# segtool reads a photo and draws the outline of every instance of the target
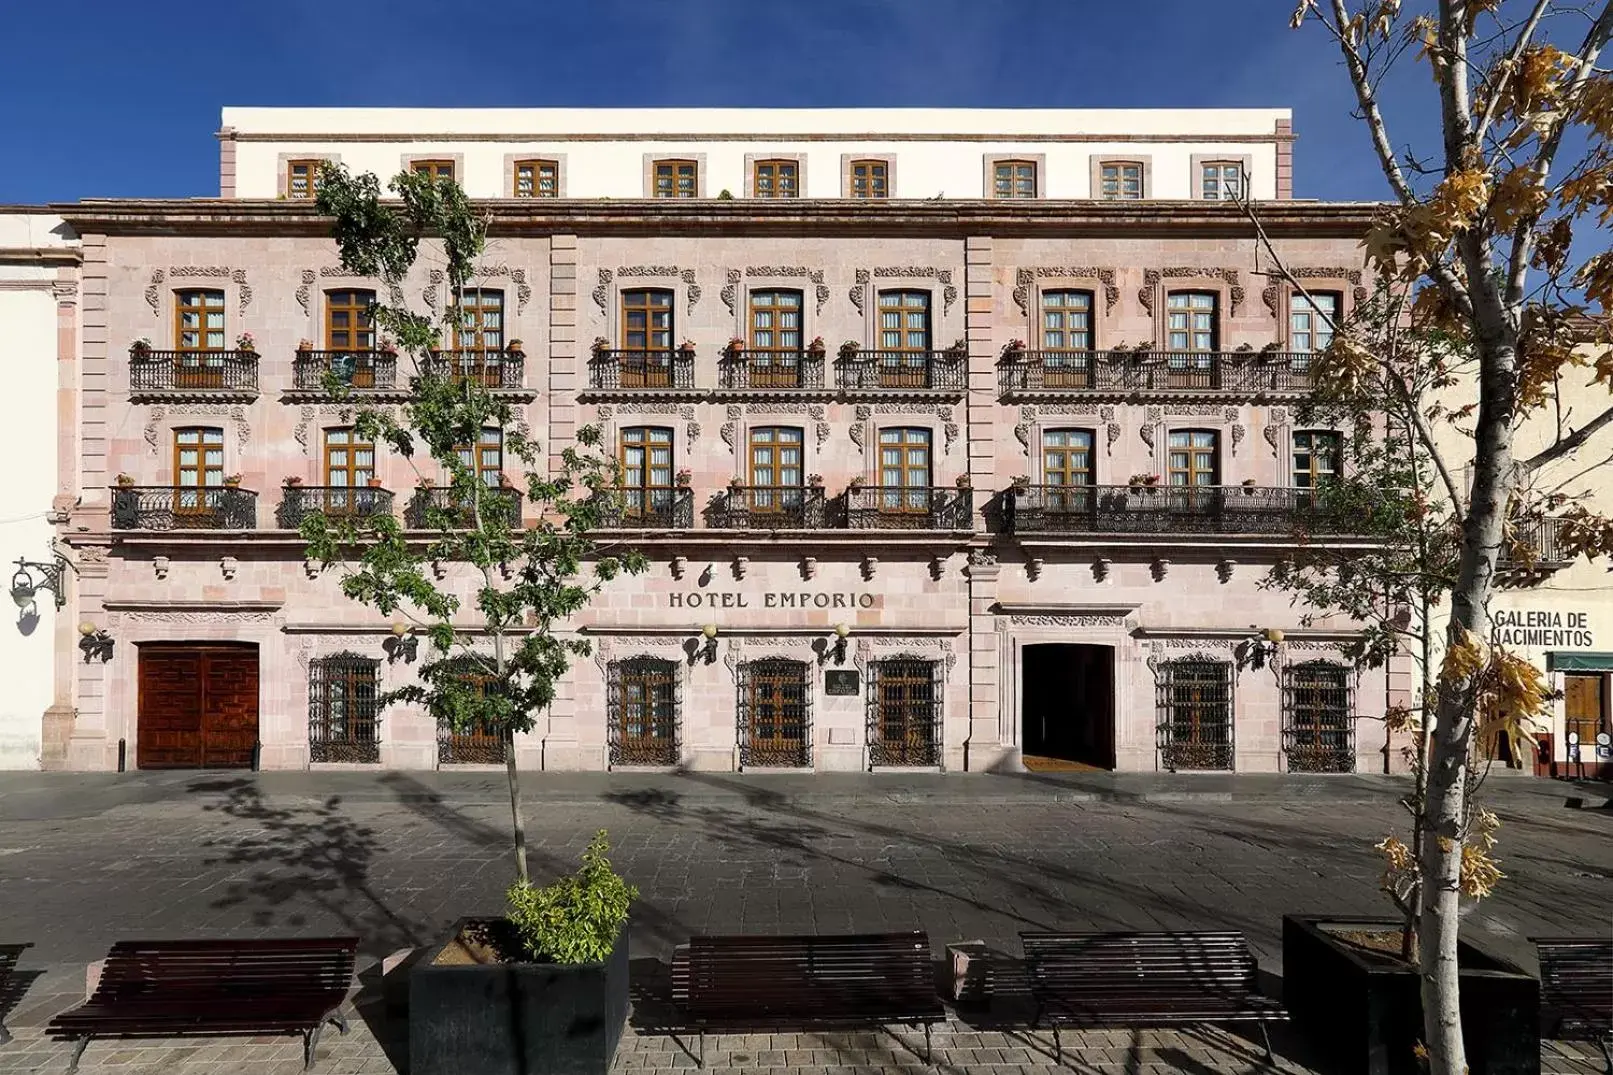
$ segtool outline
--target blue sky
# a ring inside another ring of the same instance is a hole
[[[1296,115],[1296,195],[1324,199],[1379,198],[1386,193],[1331,42],[1319,28],[1287,29],[1292,0],[1133,0],[807,0],[791,4],[757,0],[528,0],[489,7],[424,0],[378,0],[355,9],[320,0],[212,4],[204,15],[173,0],[84,0],[72,5],[13,1],[3,18],[12,47],[0,69],[0,141],[13,157],[0,172],[0,203],[40,203],[100,196],[205,196],[217,194],[217,130],[221,106],[590,106],[1291,107]],[[1425,111],[1434,101],[1427,73],[1409,70],[1388,87],[1400,142],[1426,131],[1406,110]]]

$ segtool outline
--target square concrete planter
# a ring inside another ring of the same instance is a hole
[[[627,926],[623,924],[610,957],[599,963],[572,965],[529,963],[438,965],[434,961],[466,925],[479,920],[465,919],[456,924],[448,943],[431,950],[409,975],[410,1075],[608,1075],[628,1014],[629,956]]]
[[[1424,1036],[1419,973],[1389,957],[1377,957],[1342,943],[1330,930],[1399,930],[1401,922],[1387,918],[1338,918],[1286,915],[1283,921],[1283,998],[1296,1028],[1305,1033],[1327,1070],[1340,1075],[1417,1075],[1421,1067],[1412,1050]],[[1471,1075],[1540,1075],[1539,981],[1518,967],[1463,942],[1459,946],[1461,1023]]]

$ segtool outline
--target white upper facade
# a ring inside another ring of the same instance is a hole
[[[553,196],[567,198],[723,197],[791,196],[824,199],[871,196],[902,199],[1026,197],[1045,199],[1138,198],[1150,201],[1218,197],[1229,181],[1242,181],[1257,200],[1292,197],[1291,112],[1285,109],[1048,110],[1044,109],[537,109],[225,108],[221,126],[221,195],[262,199],[303,196],[308,161],[339,160],[351,170],[389,176],[419,161],[441,161],[472,197]]]

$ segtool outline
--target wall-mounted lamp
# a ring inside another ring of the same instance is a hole
[[[105,630],[97,628],[92,622],[86,621],[80,623],[78,628],[80,635],[79,647],[84,654],[85,663],[89,663],[93,658],[98,658],[104,663],[110,660],[113,655],[114,640]]]
[[[719,631],[718,626],[712,622],[703,626],[700,633],[704,641],[699,653],[707,664],[715,664],[717,653],[717,638]]]
[[[49,590],[55,595],[55,608],[61,609],[66,601],[64,581],[65,571],[73,565],[58,551],[53,540],[50,546],[52,557],[50,562],[35,562],[20,558],[16,561],[18,568],[12,579],[10,591],[13,600],[19,609],[25,613],[34,608],[36,596],[39,590]],[[32,574],[37,571],[41,577],[37,582]]]
[[[389,663],[401,659],[412,662],[417,658],[419,639],[411,631],[408,625],[400,620],[392,624],[392,637],[383,641],[383,648],[387,651]]]
[[[1251,626],[1255,633],[1238,646],[1238,655],[1240,664],[1245,664],[1257,670],[1263,668],[1268,661],[1275,661],[1285,634],[1280,629],[1274,628],[1257,629]]]
[[[851,629],[846,623],[838,623],[833,628],[835,639],[832,650],[832,655],[836,664],[844,664],[847,650],[847,640]]]

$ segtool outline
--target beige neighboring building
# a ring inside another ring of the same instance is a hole
[[[41,739],[70,720],[76,633],[70,607],[58,610],[57,594],[70,603],[78,584],[68,549],[54,545],[72,502],[77,460],[74,401],[77,385],[79,243],[60,215],[36,208],[0,206],[0,324],[4,329],[7,388],[0,434],[0,451],[16,462],[0,485],[0,543],[14,618],[0,632],[0,769],[38,769],[45,746]]]
[[[504,392],[553,459],[593,423],[624,465],[627,507],[603,535],[644,549],[650,573],[615,582],[565,629],[595,644],[516,752],[518,765],[549,769],[1013,770],[1027,764],[1130,770],[1381,771],[1391,760],[1377,716],[1407,681],[1404,669],[1357,673],[1341,659],[1355,625],[1328,619],[1305,627],[1286,596],[1258,585],[1302,524],[1316,541],[1352,545],[1348,523],[1316,516],[1308,489],[1327,474],[1332,431],[1298,421],[1322,320],[1258,267],[1254,237],[1228,190],[1251,191],[1279,250],[1337,315],[1363,298],[1359,243],[1374,207],[1295,200],[1287,111],[225,110],[219,199],[93,200],[59,208],[84,247],[80,502],[69,531],[84,572],[75,616],[112,637],[116,653],[75,663],[77,710],[51,763],[76,768],[208,766],[427,768],[500,763],[498,741],[439,729],[418,709],[374,710],[374,692],[412,681],[424,652],[303,560],[295,525],[308,512],[397,512],[408,522],[443,490],[420,486],[405,463],[353,438],[351,409],[322,392],[328,370],[381,406],[402,401],[406,374],[364,321],[378,282],[347,275],[309,198],[319,162],[453,176],[489,215],[491,239],[474,281],[456,296],[427,256],[393,300],[468,311],[476,325],[442,342],[449,368]],[[490,487],[502,480],[502,430],[487,429],[472,454]]]

